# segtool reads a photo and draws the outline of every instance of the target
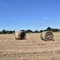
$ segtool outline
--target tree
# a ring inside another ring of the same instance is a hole
[[[58,29],[52,29],[53,32],[58,32],[60,30]]]
[[[40,32],[43,32],[43,30],[40,30]]]
[[[1,34],[2,34],[1,30],[0,33]]]
[[[24,32],[28,33],[32,33],[34,31],[30,30],[27,30]]]
[[[46,29],[46,31],[51,30],[53,29],[49,27]]]
[[[36,30],[35,29],[34,33],[38,33],[40,31]]]
[[[6,34],[7,33],[4,28],[2,31],[3,34]]]

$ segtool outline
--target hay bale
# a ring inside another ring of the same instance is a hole
[[[23,31],[19,31],[15,32],[15,39],[18,40],[22,40],[26,39],[26,33]]]
[[[40,36],[42,40],[48,41],[53,40],[54,35],[53,35],[52,31],[45,31],[43,32],[42,32]]]

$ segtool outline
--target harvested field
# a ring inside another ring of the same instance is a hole
[[[54,41],[45,41],[41,40],[40,35],[40,33],[27,33],[26,36],[26,40],[17,40],[15,39],[15,35],[13,34],[3,34],[5,35],[1,34],[0,35],[0,60],[60,60],[60,34],[58,31],[57,33],[53,33],[54,35]]]

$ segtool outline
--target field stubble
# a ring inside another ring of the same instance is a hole
[[[54,35],[54,41],[44,41],[40,39],[40,33],[27,33],[26,36],[26,40],[15,40],[15,38],[14,34],[3,34],[5,35],[1,34],[0,37],[0,60],[60,60],[60,56],[59,58],[60,54],[60,34],[58,31],[57,33],[53,33]]]

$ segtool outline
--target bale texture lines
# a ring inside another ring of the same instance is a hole
[[[43,32],[42,32],[40,36],[42,40],[48,41],[53,40],[54,35],[53,35],[52,31],[45,31]]]
[[[23,31],[19,31],[15,32],[15,39],[18,40],[22,40],[26,39],[26,33]]]

